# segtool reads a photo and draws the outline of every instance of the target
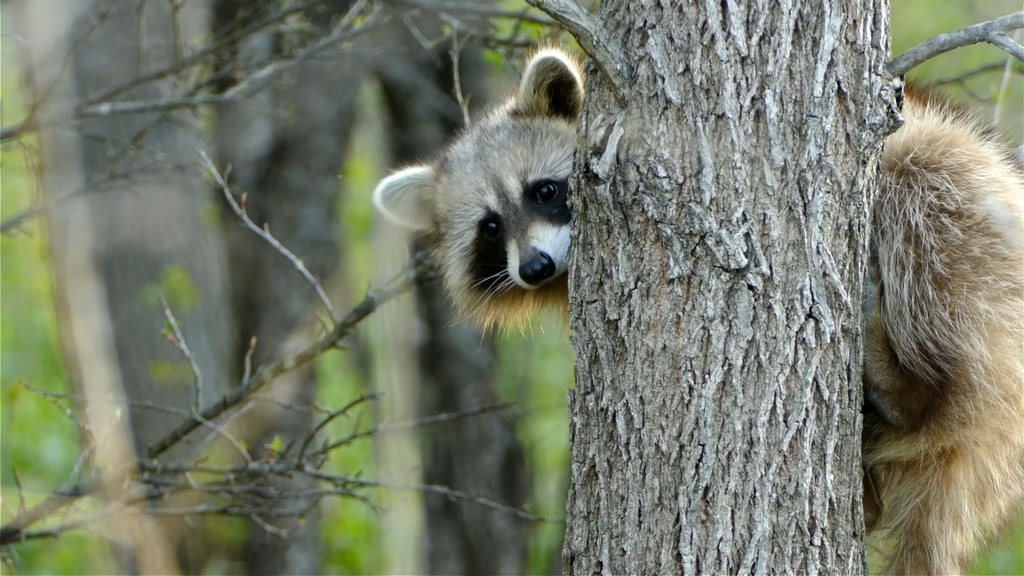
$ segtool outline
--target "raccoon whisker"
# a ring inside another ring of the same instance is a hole
[[[490,290],[481,292],[473,302],[469,306],[471,317],[479,316],[481,312],[486,308],[495,297],[504,292],[515,287],[515,282],[506,274],[505,278],[499,283],[491,288]],[[506,273],[504,270],[498,274]]]
[[[498,292],[494,291],[489,291],[485,292],[481,292],[470,304],[469,308],[471,317],[475,317],[479,315],[482,310],[485,309],[490,302]]]
[[[472,284],[470,288],[477,288],[486,283],[499,277],[504,274],[507,275],[507,272],[504,268],[489,276],[483,278]]]

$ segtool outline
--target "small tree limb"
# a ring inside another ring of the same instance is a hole
[[[204,150],[200,150],[199,155],[206,169],[211,173],[232,210],[242,221],[249,230],[256,234],[288,260],[294,269],[300,273],[313,288],[330,316],[332,324],[335,320],[333,306],[323,287],[298,257],[282,244],[270,233],[269,228],[266,224],[261,228],[250,219],[244,207],[237,202],[226,181]]]
[[[889,62],[887,70],[895,76],[900,76],[927,60],[954,49],[983,42],[997,46],[1018,59],[1024,61],[1024,48],[1006,35],[1007,32],[1024,28],[1024,10],[988,21],[936,36],[917,45]]]
[[[360,303],[356,306],[336,325],[332,331],[298,353],[281,358],[259,369],[239,386],[197,415],[186,420],[165,436],[148,446],[145,453],[147,458],[155,458],[174,445],[207,420],[215,419],[227,410],[237,405],[278,376],[299,366],[306,364],[333,347],[341,340],[360,322],[376,310],[379,306],[406,291],[412,286],[417,277],[421,277],[430,269],[426,257],[417,257],[407,268],[378,289],[369,291]]]

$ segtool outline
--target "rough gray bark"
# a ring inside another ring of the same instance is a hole
[[[339,179],[354,118],[354,105],[362,73],[348,58],[338,52],[327,52],[298,65],[279,81],[253,96],[217,106],[216,136],[218,157],[224,166],[230,166],[233,192],[247,194],[247,213],[258,225],[268,224],[275,237],[297,255],[316,278],[324,282],[339,268],[337,205],[340,187]],[[256,337],[257,345],[252,362],[256,366],[312,341],[315,313],[325,314],[311,286],[291,268],[290,263],[242,226],[226,206],[222,206],[230,258],[234,311],[239,320],[239,337],[243,344]],[[244,434],[255,459],[276,436],[296,450],[310,427],[310,411],[316,390],[312,366],[303,366],[278,379],[267,393],[297,409],[282,409],[279,404],[262,403],[245,415]],[[287,534],[287,538],[268,532],[261,523],[251,522],[243,560],[248,574],[311,574],[320,570],[319,533],[315,510],[303,519],[264,520]],[[289,41],[274,30],[251,36],[235,48],[235,61],[242,70],[259,66],[280,57],[282,46]],[[244,0],[219,0],[216,5],[216,28],[243,25],[281,7],[279,2],[269,2],[256,7]],[[339,18],[352,3],[348,0],[338,0],[307,9],[311,32],[325,34],[334,18]],[[274,479],[275,488],[293,490],[313,489],[311,480]],[[232,359],[241,367],[245,351],[241,346]],[[304,507],[316,504],[312,500],[294,505]]]
[[[708,3],[692,10],[669,3],[620,0],[601,3],[605,43],[618,48],[633,70],[625,103],[616,102],[610,82],[592,73],[583,125],[585,141],[574,180],[576,224],[570,278],[577,386],[571,402],[572,471],[564,558],[566,573],[715,574],[740,573],[862,573],[865,569],[860,465],[861,341],[859,324],[867,237],[867,209],[874,194],[878,144],[887,122],[883,73],[888,43],[887,5],[884,0],[797,1],[785,6],[765,1]]]
[[[417,161],[435,154],[462,122],[462,112],[452,93],[453,80],[452,63],[445,45],[439,45],[438,66],[403,26],[391,26],[386,32],[387,52],[376,61],[390,123],[387,127],[395,165]],[[439,284],[419,285],[417,296],[419,315],[426,330],[417,350],[421,383],[420,412],[424,415],[465,411],[501,402],[495,386],[495,349],[493,335],[482,335],[476,327],[458,322]],[[424,429],[424,482],[445,486],[513,506],[522,506],[528,497],[527,476],[522,448],[515,435],[514,421],[505,413],[491,413]],[[427,496],[425,500],[426,570],[432,574],[521,574],[525,563],[528,526],[520,519],[463,501]],[[471,104],[485,103],[487,70],[476,49],[468,46],[460,55],[462,89]],[[422,29],[434,29],[422,20],[416,24]]]

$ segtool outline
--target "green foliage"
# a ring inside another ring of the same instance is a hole
[[[165,298],[172,309],[184,311],[194,309],[200,297],[198,289],[189,272],[183,265],[170,265],[165,267],[158,282],[147,285],[143,290],[142,299],[147,303],[153,305],[159,305],[161,297]]]
[[[40,393],[68,391],[67,375],[60,356],[54,297],[52,293],[45,228],[39,219],[30,219],[14,233],[0,236],[0,504],[0,522],[6,522],[19,510],[40,502],[66,479],[80,452],[77,426],[70,417],[66,403],[44,398]],[[83,570],[100,571],[109,570],[109,555],[105,546],[97,546],[97,536],[82,532],[74,532],[58,540],[46,539],[19,546],[17,550],[19,573],[75,574]],[[0,219],[5,220],[31,207],[40,199],[27,157],[34,154],[35,142],[27,142],[24,147],[6,146],[0,149]],[[5,123],[20,117],[22,108],[17,67],[11,65],[10,37],[0,38],[0,69]]]

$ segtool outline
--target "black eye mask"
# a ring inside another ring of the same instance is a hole
[[[507,263],[506,236],[502,218],[496,212],[489,212],[479,221],[473,246],[473,253],[471,269],[473,288],[487,292],[498,292],[500,287],[508,282]]]
[[[557,225],[567,225],[570,220],[570,213],[567,202],[568,183],[566,179],[559,180],[545,179],[531,182],[524,185],[523,190],[523,195],[525,202],[525,211],[531,218]]]

